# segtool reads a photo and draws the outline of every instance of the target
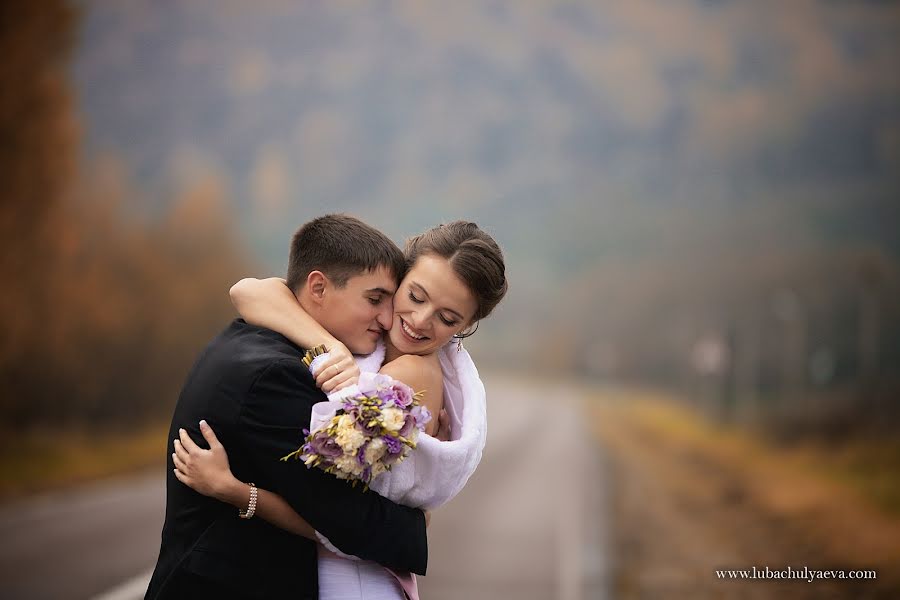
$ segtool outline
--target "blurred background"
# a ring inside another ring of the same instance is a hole
[[[587,596],[773,596],[773,587],[716,583],[712,567],[879,567],[879,582],[823,588],[794,582],[789,594],[896,594],[900,513],[900,124],[900,8],[894,2],[349,2],[11,1],[0,5],[0,222],[3,332],[0,338],[0,498],[19,503],[37,493],[162,463],[165,431],[179,388],[196,354],[233,316],[226,289],[241,276],[283,275],[290,236],[300,223],[326,212],[351,212],[400,242],[432,225],[458,218],[472,219],[493,235],[505,250],[511,290],[506,300],[466,345],[499,397],[535,394],[538,411],[566,388],[597,470],[582,474],[602,487],[604,518],[585,500],[587,522],[603,521],[603,559],[582,551],[580,561],[599,583]],[[546,597],[579,597],[563,585]],[[526,391],[506,392],[527,373]]]

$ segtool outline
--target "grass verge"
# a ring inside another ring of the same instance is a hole
[[[0,500],[4,501],[25,495],[46,491],[156,465],[162,466],[165,459],[168,424],[151,424],[132,432],[116,432],[94,433],[82,430],[32,430],[25,432],[6,432],[1,435],[0,454]]]
[[[714,423],[664,392],[628,389],[610,389],[590,392],[589,408],[595,433],[604,444],[618,472],[617,532],[622,574],[618,591],[638,590],[621,597],[644,597],[647,591],[669,590],[678,581],[687,598],[721,597],[721,593],[748,593],[751,598],[789,592],[794,597],[818,597],[822,593],[860,593],[868,598],[897,597],[900,560],[900,516],[892,499],[898,484],[896,444],[884,439],[780,443],[746,429]],[[724,565],[803,565],[877,570],[879,581],[870,583],[843,582],[775,588],[776,582],[746,590],[710,579],[710,573]]]

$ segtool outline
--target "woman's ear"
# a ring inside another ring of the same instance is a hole
[[[310,296],[313,301],[320,303],[323,301],[329,281],[326,275],[320,271],[314,270],[308,274],[306,282],[306,287],[309,291]]]

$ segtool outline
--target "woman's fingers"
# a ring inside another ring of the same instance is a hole
[[[200,449],[193,441],[184,429],[180,427],[179,432],[179,438],[182,444],[186,450],[190,453],[194,452]]]
[[[358,377],[358,368],[356,365],[352,354],[346,346],[335,339],[334,341],[328,344],[328,358],[322,363],[320,367],[314,375],[317,386],[324,390],[325,384],[340,374],[346,371],[352,371],[351,376],[354,374]],[[344,380],[340,379],[331,383],[330,388],[340,384]]]
[[[182,469],[176,468],[173,471],[176,479],[185,485],[197,491],[197,483],[194,478]]]
[[[339,373],[322,384],[321,389],[327,393],[347,386],[358,381],[359,375],[359,370],[354,363],[354,369],[340,372]]]
[[[331,391],[336,391],[347,387],[354,384],[358,383],[359,379],[359,376],[353,376],[349,377],[341,383],[335,386]]]
[[[435,435],[436,438],[442,441],[449,441],[451,432],[450,429],[449,415],[445,409],[442,408],[438,416],[438,426]]]
[[[338,366],[344,359],[344,357],[330,354],[327,360],[321,364],[314,374],[317,384],[320,385],[325,379],[329,378],[341,368]],[[321,382],[320,378],[325,378]]]
[[[358,377],[358,369],[354,364],[354,369],[339,370],[335,369],[324,375],[317,381],[317,385],[324,391],[328,392],[335,388],[336,386],[350,378],[354,377]]]
[[[318,387],[322,388],[325,383],[346,372],[351,372],[351,377],[354,370],[358,376],[358,368],[351,356],[337,361],[329,361],[320,368],[316,375],[316,383]]]
[[[177,479],[184,484],[190,487],[192,482],[191,478],[177,468],[173,470],[174,474]]]
[[[175,451],[172,454],[174,464],[176,469],[183,472],[187,472],[187,466]]]
[[[212,449],[221,445],[214,432],[210,425],[204,420],[201,420],[199,424],[200,426],[201,433],[208,443],[211,449]]]
[[[174,454],[183,462],[188,462],[190,453],[184,448],[179,439],[175,439],[174,442],[174,447],[175,451]]]

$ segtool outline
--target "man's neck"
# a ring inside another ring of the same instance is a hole
[[[319,316],[317,311],[318,307],[314,303],[303,297],[303,290],[294,294],[295,299],[306,314],[318,323],[320,322]]]

